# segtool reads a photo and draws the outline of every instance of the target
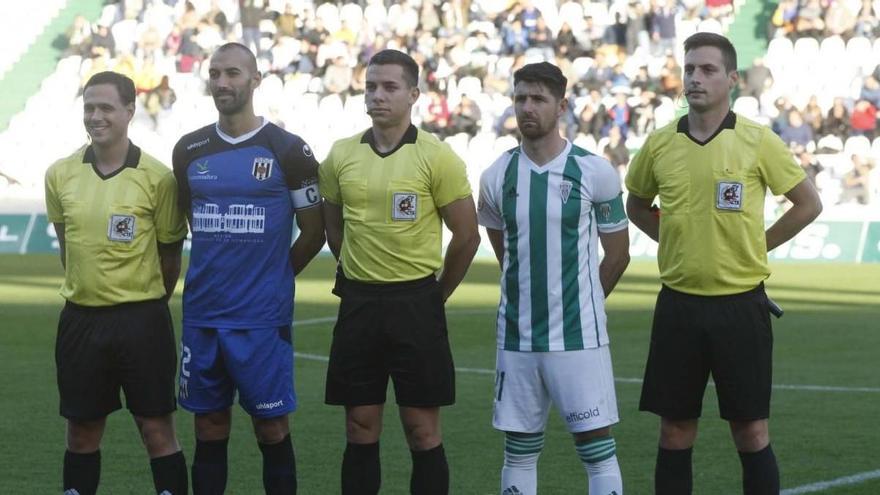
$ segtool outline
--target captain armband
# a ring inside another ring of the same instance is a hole
[[[293,206],[295,210],[305,209],[320,204],[321,200],[317,183],[315,183],[302,188],[290,191],[290,194]]]

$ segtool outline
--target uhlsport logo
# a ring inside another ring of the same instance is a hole
[[[569,413],[565,418],[567,423],[574,423],[588,420],[594,418],[598,417],[600,413],[598,405],[597,407],[583,411],[577,411]]]
[[[259,410],[265,410],[274,409],[283,406],[284,404],[283,400],[279,400],[274,402],[266,402],[255,404],[255,408]]]
[[[205,145],[209,143],[210,142],[210,138],[206,138],[206,139],[196,142],[189,144],[186,148],[188,151]]]

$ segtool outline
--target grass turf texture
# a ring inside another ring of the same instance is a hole
[[[30,494],[59,493],[65,422],[59,417],[53,357],[55,328],[62,301],[57,291],[63,277],[57,257],[48,255],[0,256],[0,431],[0,493]],[[880,324],[880,265],[780,264],[767,284],[769,293],[787,310],[784,318],[775,321],[775,384],[879,388]],[[825,391],[774,389],[770,435],[780,463],[783,489],[880,469],[880,434],[874,423],[880,408],[880,391]],[[453,494],[497,494],[504,437],[491,428],[492,373],[458,372],[458,404],[443,410],[444,441],[450,465]],[[344,446],[343,409],[323,405],[325,361],[302,357],[296,360],[296,382],[300,408],[292,419],[301,494],[330,494],[339,492],[339,467]],[[608,302],[615,375],[620,379],[641,378],[646,357],[653,301],[659,288],[654,262],[633,262]],[[492,370],[494,363],[494,312],[498,294],[498,270],[492,263],[476,263],[447,307],[454,356],[458,367]],[[614,429],[625,487],[629,494],[651,494],[656,441],[657,418],[637,411],[640,384],[621,380],[616,384],[622,422]],[[694,458],[695,494],[740,494],[740,466],[725,424],[719,419],[714,389],[708,388],[704,402],[704,413]],[[126,410],[111,414],[103,443],[103,462],[100,494],[152,493],[148,461]],[[553,410],[550,417],[546,445],[539,462],[539,490],[546,494],[585,493],[585,474],[560,419]],[[261,460],[247,416],[235,405],[230,452],[229,493],[261,493]],[[326,256],[314,262],[297,282],[296,320],[336,316],[337,299],[329,293],[333,264]],[[390,392],[382,445],[383,494],[408,494],[410,460]],[[332,321],[295,327],[295,351],[323,357],[328,353]],[[191,414],[179,410],[177,417],[178,433],[189,463],[194,447]],[[829,490],[833,494],[880,494],[880,479]],[[181,283],[171,305],[179,333]]]

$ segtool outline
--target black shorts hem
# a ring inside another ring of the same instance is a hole
[[[133,416],[144,417],[148,418],[165,416],[174,413],[177,409],[176,405],[169,409],[165,408],[143,411],[136,411],[129,408],[129,411]]]
[[[387,401],[385,400],[380,402],[374,401],[361,401],[343,400],[329,399],[325,398],[324,403],[327,405],[335,406],[356,407],[360,406],[381,405],[385,405]]]
[[[78,421],[96,421],[107,417],[111,414],[122,409],[122,406],[118,406],[105,412],[99,412],[80,414],[75,412],[62,410],[59,411],[59,415],[67,420]]]
[[[444,407],[451,406],[455,404],[455,399],[448,401],[426,402],[417,403],[413,403],[397,402],[398,407],[424,408],[429,408]]]
[[[744,415],[738,416],[730,415],[726,415],[722,413],[720,416],[722,420],[729,421],[744,422],[764,420],[768,420],[770,417],[769,413],[767,414],[760,413],[758,414]]]
[[[696,414],[691,413],[662,411],[660,408],[656,408],[643,406],[639,406],[639,411],[652,413],[659,417],[666,419],[677,421],[695,420],[701,418],[701,412],[697,412]]]

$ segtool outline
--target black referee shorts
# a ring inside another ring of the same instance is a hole
[[[163,416],[176,410],[175,392],[176,347],[171,317],[166,301],[152,300],[104,307],[86,307],[67,302],[60,315],[55,353],[60,401],[60,414],[66,418],[76,420],[95,420],[121,408],[120,388],[124,391],[127,407],[133,415],[148,417]]]
[[[662,417],[675,420],[700,418],[704,393],[710,372],[716,386],[721,417],[726,420],[743,421],[769,418],[772,375],[772,354],[773,340],[767,296],[762,285],[744,293],[721,296],[699,296],[682,293],[664,286],[659,293],[656,304],[649,352],[639,409],[655,413]]]
[[[389,376],[393,381],[397,405],[409,407],[435,407],[453,404],[455,399],[455,385],[454,368],[449,344],[441,288],[433,275],[423,279],[407,282],[383,284],[370,284],[339,278],[334,292],[341,297],[338,319],[334,330],[327,375],[325,399],[326,404],[351,406],[385,404]]]

